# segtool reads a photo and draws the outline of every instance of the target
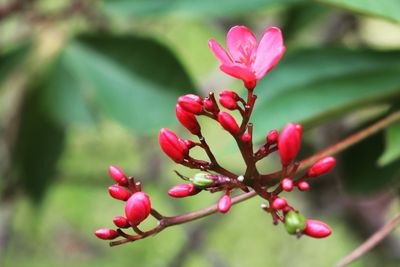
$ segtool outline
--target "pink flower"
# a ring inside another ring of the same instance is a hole
[[[229,55],[215,40],[210,39],[208,43],[210,48],[221,63],[220,68],[222,71],[236,78],[243,80],[244,84],[247,89],[252,89],[256,86],[256,82],[260,79],[276,65],[285,51],[282,35],[280,29],[276,27],[269,27],[264,33],[260,43],[258,43],[253,33],[246,26],[234,26],[229,31],[227,35],[227,44]]]

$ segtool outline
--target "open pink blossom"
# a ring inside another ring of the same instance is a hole
[[[246,88],[252,89],[256,86],[256,82],[260,79],[276,65],[285,51],[282,35],[280,29],[276,27],[269,27],[264,33],[260,43],[258,43],[253,33],[246,26],[234,26],[229,31],[227,35],[227,46],[229,54],[223,49],[221,45],[211,38],[208,43],[212,51],[221,63],[220,68],[222,71],[236,78],[243,80]]]

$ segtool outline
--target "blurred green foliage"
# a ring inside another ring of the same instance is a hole
[[[178,125],[173,112],[178,95],[193,93],[205,96],[207,92],[233,88],[243,94],[241,83],[219,72],[217,62],[207,48],[208,37],[224,42],[226,30],[237,24],[245,24],[260,34],[267,26],[280,25],[286,38],[287,52],[280,63],[259,84],[256,90],[258,97],[254,118],[256,140],[261,140],[271,128],[280,128],[289,121],[302,122],[306,130],[304,150],[310,155],[314,150],[333,143],[363,125],[367,125],[387,112],[397,110],[400,97],[400,0],[250,0],[197,1],[185,0],[91,0],[61,1],[37,0],[27,1],[8,12],[0,13],[0,265],[8,267],[33,266],[192,266],[331,266],[360,242],[358,231],[345,221],[347,192],[355,192],[360,196],[379,194],[397,186],[400,173],[399,151],[400,143],[399,125],[394,125],[348,150],[339,162],[336,176],[340,176],[344,188],[329,202],[332,213],[317,211],[317,206],[296,194],[288,199],[306,209],[305,216],[317,215],[332,225],[335,234],[324,241],[307,239],[296,240],[285,234],[283,227],[271,225],[270,218],[257,208],[261,201],[255,199],[239,205],[226,215],[218,215],[190,224],[169,229],[152,238],[110,250],[107,244],[94,238],[93,232],[97,227],[112,226],[112,217],[123,213],[122,205],[108,197],[106,189],[111,182],[106,173],[107,165],[116,164],[141,179],[155,206],[168,215],[204,207],[215,202],[218,196],[201,194],[187,201],[171,200],[164,192],[178,180],[171,171],[176,168],[189,176],[192,172],[172,164],[158,149],[156,134],[160,127],[170,127],[186,135]],[[222,163],[238,172],[242,171],[243,163],[218,125],[201,121],[204,131]],[[398,266],[398,262],[385,254],[376,253],[351,266]],[[315,188],[319,197],[332,196],[334,177],[328,177],[329,188]],[[1,11],[20,1],[0,1]],[[260,163],[262,169],[274,169],[274,160]],[[361,30],[371,24],[378,25],[376,30]],[[383,39],[389,36],[393,41],[387,46]],[[336,132],[334,125],[339,125],[342,131]],[[2,238],[5,229],[8,237]]]

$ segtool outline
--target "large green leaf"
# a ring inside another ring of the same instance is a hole
[[[63,150],[65,138],[65,128],[61,127],[52,120],[48,115],[42,104],[43,92],[40,88],[35,88],[30,91],[25,99],[24,106],[19,124],[20,124],[14,161],[14,168],[17,172],[18,180],[25,191],[33,200],[40,201],[54,177],[58,160]]]
[[[276,68],[263,79],[255,90],[259,97],[252,120],[256,123],[256,134],[259,138],[272,128],[280,128],[289,121],[302,122],[306,128],[312,126],[318,122],[324,121],[358,108],[364,105],[381,101],[387,101],[400,96],[400,52],[393,52],[361,51],[345,49],[316,49],[298,51],[286,55]]]
[[[129,36],[87,36],[79,38],[67,45],[54,68],[54,72],[50,76],[47,99],[47,105],[60,121],[86,120],[90,119],[90,110],[100,110],[125,126],[139,133],[150,133],[176,122],[173,110],[178,96],[185,93],[195,91],[194,86],[181,65],[170,51],[163,46],[153,40]]]
[[[384,152],[379,159],[378,162],[380,166],[384,166],[387,165],[400,158],[400,123],[396,123],[385,130],[385,150]]]
[[[204,0],[200,1],[196,0],[154,0],[150,1],[146,0],[103,0],[102,2],[104,9],[113,14],[120,15],[140,16],[159,15],[163,15],[169,13],[175,13],[187,15],[225,15],[242,13],[250,11],[258,10],[261,8],[267,8],[304,2],[306,0],[249,0],[245,1],[241,0],[221,0],[217,1],[213,0]]]
[[[350,10],[364,14],[382,17],[396,22],[400,22],[400,0],[317,0],[317,1],[332,5]]]
[[[371,136],[347,150],[341,155],[341,161],[342,167],[340,168],[343,172],[341,176],[344,180],[344,184],[348,191],[358,193],[374,193],[387,187],[392,187],[398,184],[400,173],[400,160],[393,161],[385,166],[378,166],[378,159],[384,148],[384,136],[382,132],[378,133],[378,134]]]

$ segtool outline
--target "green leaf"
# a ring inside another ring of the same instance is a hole
[[[302,50],[285,55],[281,62],[261,81],[255,91],[259,96],[252,121],[256,123],[256,136],[260,138],[271,129],[283,127],[287,122],[301,122],[306,129],[318,123],[331,119],[368,104],[391,100],[395,96],[400,96],[400,84],[399,80],[400,68],[400,52],[381,52],[365,50],[361,51],[345,49],[324,49]]]
[[[181,65],[170,51],[163,46],[151,39],[147,39],[130,36],[110,36],[104,35],[94,36],[83,36],[68,44],[61,55],[51,79],[47,97],[47,105],[58,118],[64,121],[72,121],[74,116],[71,112],[76,112],[77,119],[86,120],[90,118],[90,110],[98,110],[103,112],[128,128],[140,133],[153,133],[162,127],[166,127],[176,122],[174,111],[177,97],[186,93],[195,91],[194,85]],[[78,106],[79,111],[73,107]]]
[[[342,8],[359,13],[364,14],[381,17],[390,20],[397,22],[400,22],[400,1],[396,0],[317,0],[317,1]]]
[[[385,130],[385,148],[384,152],[380,157],[378,161],[379,166],[385,166],[400,158],[400,123],[396,123]]]
[[[194,0],[172,0],[168,1],[162,0],[154,0],[150,1],[146,0],[103,0],[102,2],[104,9],[114,15],[145,16],[164,15],[170,13],[176,13],[189,16],[198,15],[215,15],[213,16],[220,15],[237,14],[257,10],[261,8],[270,8],[289,4],[293,4],[305,2],[305,0],[249,0],[245,1],[241,0],[222,0],[218,1],[212,0],[204,0],[200,1]]]
[[[12,50],[0,55],[0,86],[4,80],[7,76],[18,64],[24,57],[27,53],[28,50],[26,45],[25,45]]]
[[[42,104],[43,91],[38,88],[34,88],[28,95],[25,100],[21,118],[14,162],[14,167],[17,171],[18,180],[27,194],[36,202],[40,201],[43,197],[46,190],[51,183],[55,175],[56,166],[63,150],[65,138],[65,129],[56,124],[48,115]]]
[[[384,137],[382,132],[381,132],[366,139],[347,150],[342,155],[340,161],[343,165],[343,173],[342,177],[347,190],[351,192],[360,193],[374,193],[377,191],[382,190],[386,187],[393,186],[400,173],[400,160],[393,161],[383,167],[378,165],[377,161],[384,148]]]

